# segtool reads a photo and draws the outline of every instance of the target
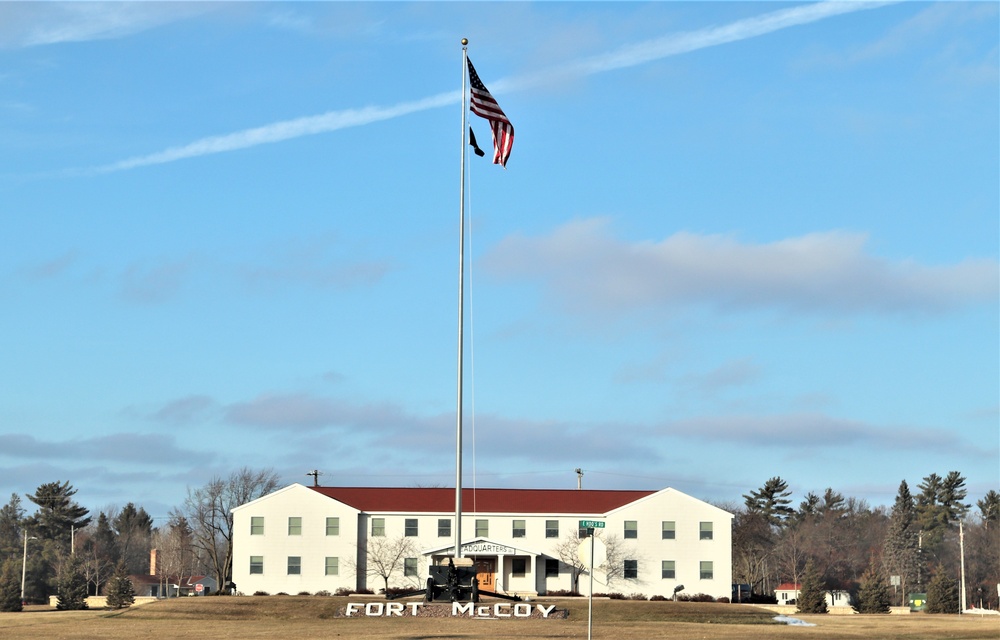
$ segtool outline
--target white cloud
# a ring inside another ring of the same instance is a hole
[[[78,42],[123,37],[213,10],[213,3],[170,2],[4,2],[0,4],[0,49],[46,45],[68,42]]]
[[[782,29],[818,21],[838,15],[880,6],[886,3],[854,2],[822,2],[772,12],[721,26],[667,36],[626,46],[612,52],[589,58],[573,64],[528,75],[488,82],[494,93],[548,83],[553,76],[586,75],[643,64],[651,61],[710,47],[764,35]],[[86,170],[72,172],[85,174],[114,172],[240,149],[369,124],[457,103],[462,99],[459,90],[412,101],[405,101],[389,107],[369,107],[328,112],[320,115],[303,117],[230,133],[206,137],[188,144]]]
[[[615,312],[686,303],[745,310],[768,308],[839,313],[920,311],[933,312],[973,303],[996,300],[1000,281],[995,260],[969,260],[953,265],[929,266],[910,261],[888,261],[866,252],[866,235],[842,232],[817,233],[761,244],[741,242],[734,237],[680,232],[658,242],[626,242],[611,236],[606,219],[587,219],[567,223],[544,237],[509,236],[483,258],[483,267],[500,278],[538,281],[554,299],[571,309]]]

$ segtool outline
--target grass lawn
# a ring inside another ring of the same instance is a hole
[[[587,599],[540,599],[536,602],[570,611],[566,619],[490,619],[406,617],[382,618],[338,618],[338,613],[349,601],[363,602],[356,598],[294,596],[185,598],[157,602],[118,612],[98,610],[64,612],[36,606],[19,613],[0,613],[0,638],[7,640],[32,639],[61,640],[65,639],[132,640],[139,638],[210,638],[214,640],[273,638],[348,638],[352,640],[416,640],[477,638],[532,640],[587,637]],[[719,640],[789,638],[814,640],[881,639],[942,639],[993,640],[1000,638],[1000,616],[979,617],[916,614],[898,616],[828,615],[798,616],[818,626],[805,627],[774,624],[772,612],[746,605],[595,600],[593,636],[594,640],[699,639]]]

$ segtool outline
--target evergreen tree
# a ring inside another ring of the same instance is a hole
[[[854,608],[858,613],[869,614],[889,614],[891,597],[889,588],[884,577],[873,561],[862,577]]]
[[[23,607],[20,591],[20,587],[18,565],[15,560],[8,560],[0,565],[0,612],[15,612],[22,611]]]
[[[57,583],[57,610],[76,610],[88,608],[87,600],[88,592],[87,580],[80,565],[80,561],[74,556],[70,556],[63,564]]]
[[[797,600],[797,613],[827,613],[826,592],[821,577],[810,559],[806,564]]]
[[[137,507],[130,501],[112,521],[113,527],[118,534],[117,543],[118,558],[125,563],[129,572],[137,574],[150,572],[149,562],[152,531],[152,519],[142,507]]]
[[[789,506],[791,502],[790,498],[791,492],[788,488],[787,483],[781,478],[776,476],[769,479],[761,489],[743,495],[748,512],[761,514],[773,525],[782,525],[795,511]]]
[[[106,592],[107,599],[106,600],[108,608],[113,609],[119,609],[128,607],[135,603],[135,593],[133,584],[127,573],[124,563],[119,563],[114,575],[107,585]]]
[[[14,493],[7,504],[0,509],[0,564],[6,558],[14,558],[21,547],[23,534],[22,525],[24,518],[24,510],[21,506],[21,500],[18,494]]]
[[[991,489],[981,500],[977,501],[977,505],[980,510],[981,517],[985,528],[988,529],[1000,525],[1000,493]]]
[[[968,511],[970,505],[962,502],[967,497],[967,490],[965,486],[965,478],[957,471],[950,471],[941,483],[938,501],[943,512],[943,519],[948,526],[954,526]]]
[[[928,585],[927,594],[927,613],[960,613],[959,592],[957,581],[949,577],[943,566],[939,565],[934,577]]]
[[[883,561],[889,574],[900,576],[901,593],[905,595],[907,585],[916,580],[919,563],[919,531],[917,527],[914,501],[905,479],[900,484],[895,502],[891,512],[890,522],[883,546]]]
[[[28,525],[34,534],[45,540],[55,540],[68,544],[72,529],[80,530],[90,522],[87,510],[71,500],[76,491],[68,482],[53,482],[40,485],[35,493],[27,495],[28,499],[38,505],[39,509],[29,520]]]

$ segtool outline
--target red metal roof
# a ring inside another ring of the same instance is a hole
[[[481,489],[462,488],[462,510],[466,513],[528,513],[603,514],[655,493],[655,491],[515,489]],[[455,511],[455,488],[384,488],[362,487],[309,487],[318,492],[364,512],[450,513]]]
[[[794,583],[781,583],[776,589],[776,591],[792,591],[800,589],[801,585]]]

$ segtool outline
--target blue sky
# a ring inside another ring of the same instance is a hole
[[[313,3],[0,3],[0,496],[33,491],[40,483],[68,479],[88,508],[134,501],[161,516],[192,488],[242,466],[272,467],[289,483],[318,468],[325,484],[453,487],[462,37],[470,38],[469,56],[516,129],[507,170],[475,157],[469,159],[465,486],[573,488],[581,466],[586,488],[676,488],[703,499],[734,502],[775,474],[787,479],[796,499],[825,488],[890,505],[900,481],[958,470],[966,476],[972,502],[1000,484],[1000,295],[1000,108],[997,3]],[[490,146],[486,121],[470,116],[481,146]]]

